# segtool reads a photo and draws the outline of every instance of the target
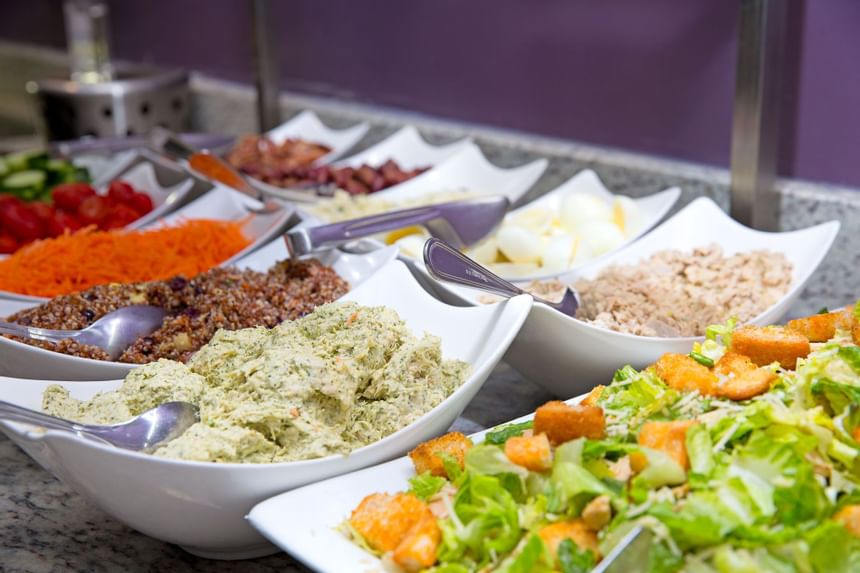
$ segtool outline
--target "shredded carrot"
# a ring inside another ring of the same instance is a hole
[[[167,279],[177,275],[190,277],[210,269],[228,259],[251,243],[241,229],[249,220],[227,221],[195,219],[185,221],[175,226],[142,231],[99,231],[93,227],[54,238],[37,241],[0,261],[0,290],[30,295],[50,297],[80,291],[99,284],[137,282]]]

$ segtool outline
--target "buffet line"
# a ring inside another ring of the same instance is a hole
[[[0,158],[0,318],[0,429],[42,466],[106,512],[139,531],[205,557],[239,559],[285,550],[318,571],[551,572],[610,571],[618,555],[638,551],[641,571],[829,571],[860,564],[860,306],[833,309],[777,327],[837,238],[838,221],[790,232],[764,233],[737,224],[709,198],[697,198],[667,218],[682,192],[676,187],[638,198],[613,193],[587,168],[535,200],[523,201],[549,164],[544,158],[515,168],[497,168],[470,139],[431,146],[410,125],[351,157],[345,154],[368,132],[365,124],[335,131],[306,111],[267,134],[242,137],[221,149],[197,149],[175,134],[160,132],[148,147],[112,156],[103,168],[87,170],[83,160],[30,151]],[[524,418],[471,437],[447,432],[501,359],[558,397]]]

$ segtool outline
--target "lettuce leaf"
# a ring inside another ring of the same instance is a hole
[[[420,499],[424,500],[428,499],[440,491],[447,482],[443,477],[434,476],[428,472],[424,472],[409,479],[410,486],[409,491],[415,495]]]
[[[485,435],[484,442],[493,445],[503,445],[509,438],[522,435],[525,430],[533,428],[534,424],[533,420],[512,424],[508,424],[492,430]]]
[[[580,549],[571,539],[566,539],[559,544],[557,552],[560,568],[562,573],[589,573],[595,565],[595,561],[593,553],[586,549]]]

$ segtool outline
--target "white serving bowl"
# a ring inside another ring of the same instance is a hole
[[[371,195],[394,202],[406,201],[434,193],[466,190],[485,195],[503,195],[509,198],[512,204],[519,200],[534,184],[546,169],[549,162],[545,159],[539,159],[524,165],[512,168],[501,168],[490,163],[475,144],[465,146],[454,155],[430,170],[402,183],[377,192]]]
[[[392,493],[408,490],[408,480],[415,475],[414,465],[407,456],[395,460],[293,490],[264,501],[254,506],[247,518],[252,525],[273,543],[315,571],[322,573],[339,573],[347,571],[366,573],[389,573],[382,561],[353,543],[337,529],[338,525],[348,518],[351,512],[366,496],[381,492]],[[482,442],[487,430],[469,436],[475,444]],[[533,413],[504,423],[517,423],[532,419]],[[571,404],[579,403],[585,395],[567,401]]]
[[[365,121],[344,129],[333,129],[326,126],[314,112],[305,110],[279,126],[268,131],[265,135],[275,143],[280,144],[289,139],[300,139],[308,142],[321,144],[328,147],[332,150],[315,162],[319,164],[330,163],[342,155],[356,144],[365,135],[369,128],[369,124]]]
[[[398,432],[345,456],[338,455],[314,460],[268,464],[221,464],[165,459],[114,448],[64,432],[48,431],[17,423],[0,422],[0,428],[40,464],[110,515],[144,534],[178,545],[195,554],[214,558],[237,559],[269,554],[277,550],[243,519],[253,505],[277,493],[374,464],[402,455],[415,445],[447,430],[480,388],[519,330],[531,306],[531,296],[518,297],[497,305],[468,308],[451,307],[430,296],[416,283],[403,263],[393,261],[345,298],[367,305],[385,305],[396,310],[416,335],[427,332],[440,336],[444,357],[469,361],[473,370],[463,385],[438,406]],[[0,399],[39,410],[43,391],[52,382],[0,378]],[[62,382],[76,398],[89,398],[98,392],[119,387],[120,380],[103,382]]]
[[[34,379],[93,380],[109,380],[124,376],[138,365],[128,363],[103,361],[69,355],[33,346],[0,336],[0,375]],[[339,275],[350,283],[351,288],[356,288],[397,256],[397,247],[388,247],[361,255],[349,254],[334,250],[321,253],[316,257],[324,264],[331,266]],[[279,261],[289,258],[283,241],[275,240],[259,250],[236,262],[235,267],[265,272]],[[21,310],[35,306],[39,302],[6,300],[0,299],[0,319]]]
[[[260,203],[240,193],[223,186],[217,185],[210,191],[186,205],[160,219],[151,222],[143,228],[148,229],[177,224],[184,220],[197,219],[209,219],[223,221],[238,221],[250,216],[248,207],[260,207]],[[282,210],[267,214],[255,214],[248,223],[243,226],[243,231],[251,241],[249,245],[223,262],[218,266],[227,266],[244,257],[271,240],[285,230],[294,212],[293,206],[285,205]],[[0,300],[7,299],[37,302],[45,302],[48,298],[21,294],[0,290]]]
[[[563,271],[533,276],[512,278],[501,275],[508,280],[525,281],[551,278],[584,268],[610,256],[636,240],[656,225],[669,211],[680,196],[680,188],[673,187],[644,197],[633,199],[639,211],[641,219],[641,227],[614,250],[579,264],[574,265]],[[615,195],[608,190],[595,172],[589,168],[579,172],[569,180],[538,198],[510,212],[506,218],[514,218],[520,214],[531,209],[547,209],[558,214],[565,197],[572,194],[581,194],[596,197],[608,203],[612,201]],[[418,264],[424,265],[419,253],[401,253],[405,256],[411,256],[418,259]]]
[[[411,125],[407,125],[380,142],[356,154],[340,160],[333,164],[334,167],[350,167],[357,168],[363,165],[368,165],[375,168],[390,160],[396,162],[401,169],[406,170],[427,167],[432,167],[441,163],[466,148],[476,146],[468,137],[448,144],[434,145],[427,143],[421,136],[417,128]]]
[[[536,303],[519,335],[504,360],[525,376],[558,396],[567,397],[585,392],[595,385],[609,382],[617,369],[628,363],[639,369],[651,364],[666,352],[687,353],[701,337],[646,337],[611,331],[566,316],[541,303]],[[764,325],[776,323],[785,315],[831,247],[840,227],[836,220],[797,231],[777,233],[757,231],[744,226],[730,218],[710,199],[698,198],[650,233],[618,252],[582,269],[557,277],[570,285],[580,278],[593,278],[602,270],[614,264],[634,264],[661,250],[672,249],[687,251],[711,244],[720,245],[726,255],[747,251],[766,249],[783,254],[793,265],[792,281],[788,291],[779,301],[753,319],[749,324]],[[437,282],[434,292],[448,302],[478,304],[480,293],[471,289],[455,287]]]

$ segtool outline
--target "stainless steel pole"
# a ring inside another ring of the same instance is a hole
[[[740,0],[740,11],[735,97],[731,147],[731,215],[741,223],[761,229],[775,230],[778,224],[779,204],[773,189],[776,177],[778,144],[778,121],[782,56],[786,34],[786,13],[789,0]]]
[[[279,93],[279,74],[277,52],[277,45],[271,0],[252,0],[252,11],[256,73],[257,100],[258,104],[258,124],[260,133],[266,131],[280,124]]]

